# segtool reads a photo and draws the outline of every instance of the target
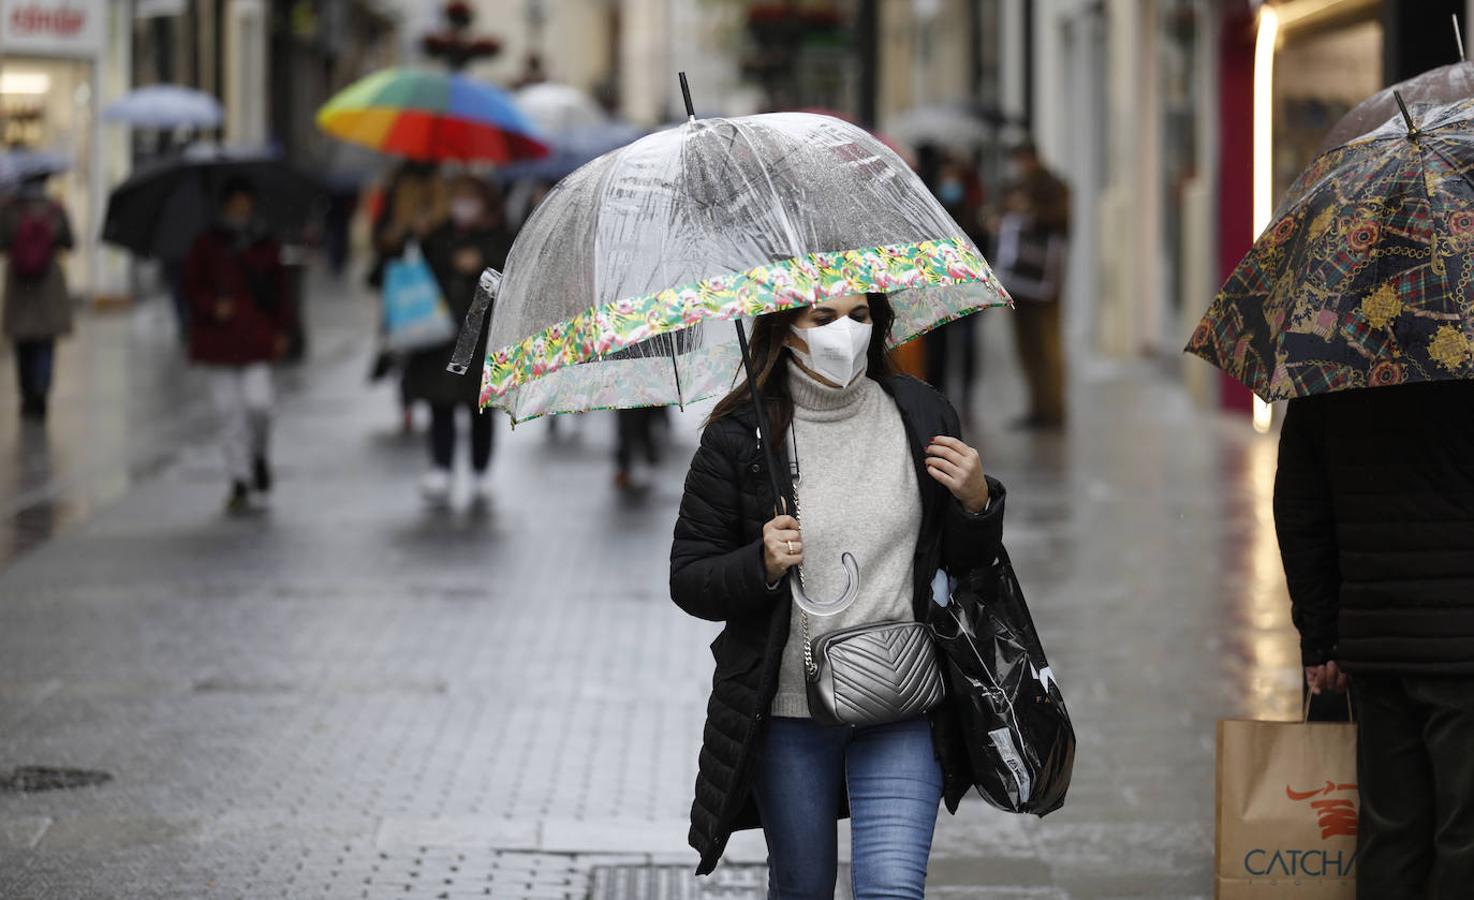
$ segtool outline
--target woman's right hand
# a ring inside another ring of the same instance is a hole
[[[767,522],[763,527],[764,562],[768,584],[776,584],[791,567],[801,564],[803,558],[803,550],[798,520],[789,515],[780,515]]]

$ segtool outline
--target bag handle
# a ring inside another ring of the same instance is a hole
[[[1309,690],[1305,690],[1302,708],[1302,724],[1308,723],[1311,703],[1311,699],[1314,695]],[[1352,703],[1350,688],[1344,694],[1346,701],[1349,722],[1355,724],[1356,720],[1354,707]]]

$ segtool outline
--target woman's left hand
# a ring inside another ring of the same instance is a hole
[[[987,507],[989,500],[989,490],[978,451],[959,439],[939,434],[932,439],[926,450],[926,465],[929,474],[951,492],[969,513],[979,514]]]

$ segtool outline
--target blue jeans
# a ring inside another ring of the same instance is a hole
[[[837,876],[837,823],[841,787],[846,786],[851,814],[853,895],[855,900],[923,898],[927,866],[943,785],[942,774],[934,753],[929,724],[925,716],[877,727],[828,727],[803,718],[775,717],[770,721],[766,739],[757,759],[753,788],[769,853],[769,900],[832,900]]]

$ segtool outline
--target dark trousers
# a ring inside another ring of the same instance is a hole
[[[189,301],[185,294],[183,283],[183,275],[184,265],[182,260],[165,260],[162,264],[162,275],[170,295],[170,299],[175,313],[179,339],[182,345],[187,346],[189,342],[190,316]]]
[[[473,404],[465,403],[441,404],[431,404],[431,422],[429,432],[429,442],[432,461],[437,468],[449,469],[453,466],[456,437],[456,414],[458,409],[466,409],[470,416],[471,461],[473,470],[479,474],[488,468],[493,448],[493,414],[489,412],[478,412]]]
[[[1463,900],[1474,895],[1474,677],[1380,676],[1358,674],[1352,677],[1358,715],[1358,779],[1360,788],[1359,851],[1357,870],[1357,900]]]
[[[935,329],[924,337],[926,381],[945,395],[965,411],[970,407],[971,392],[979,370],[979,357],[977,331],[978,314],[974,313]],[[950,368],[954,359],[958,360],[960,382],[952,385]]]
[[[47,398],[53,379],[55,339],[35,339],[31,340],[18,340],[13,344],[17,369],[18,383],[23,410],[29,413],[44,412]]]
[[[1061,314],[1062,302],[1019,300],[1011,316],[1014,324],[1017,350],[1027,383],[1030,400],[1029,417],[1041,423],[1056,424],[1063,422],[1065,415],[1065,368]]]
[[[628,473],[631,469],[637,452],[641,454],[648,464],[655,465],[659,462],[660,454],[654,431],[655,425],[665,419],[665,408],[640,408],[617,411],[617,434],[615,458],[618,471]]]

